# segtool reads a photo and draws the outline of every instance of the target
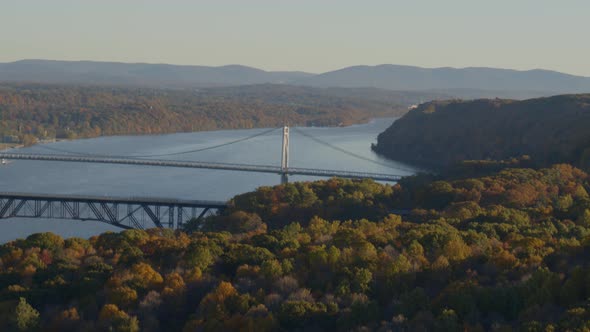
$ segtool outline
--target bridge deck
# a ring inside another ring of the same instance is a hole
[[[202,207],[223,208],[227,207],[227,203],[222,201],[194,200],[186,200],[169,198],[149,197],[125,197],[107,196],[85,195],[55,194],[26,193],[4,192],[0,192],[0,199],[12,198],[17,199],[42,200],[81,202],[85,202],[90,201],[98,203],[142,204],[157,205],[169,206],[170,205],[188,207]]]
[[[211,169],[235,171],[255,172],[294,175],[298,175],[353,178],[369,178],[380,181],[397,181],[403,176],[392,174],[385,174],[366,172],[360,172],[318,169],[289,167],[286,171],[278,166],[256,165],[187,161],[160,160],[101,156],[76,156],[56,154],[30,154],[8,153],[0,153],[0,158],[4,159],[25,160],[53,161],[72,162],[99,163],[134,165],[169,167]]]

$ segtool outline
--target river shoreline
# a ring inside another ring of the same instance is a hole
[[[0,152],[2,152],[13,149],[19,149],[23,148],[62,142],[72,142],[89,140],[102,138],[119,137],[163,137],[173,135],[218,132],[253,130],[259,130],[275,128],[276,127],[255,127],[253,128],[224,128],[207,130],[191,131],[184,131],[165,133],[126,134],[104,135],[86,137],[72,138],[63,138],[45,139],[37,141],[34,145],[27,146],[20,144],[13,147],[8,147],[2,148],[0,144]],[[339,125],[327,126],[317,126],[295,125],[291,127],[299,128],[319,128],[323,129],[346,128],[371,124],[381,120],[389,121],[398,119],[400,117],[397,116],[393,117],[383,117],[369,118],[369,119],[344,125],[341,122]]]

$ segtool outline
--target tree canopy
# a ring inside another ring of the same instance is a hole
[[[418,99],[421,94],[383,91],[374,89],[327,89],[274,85],[261,85],[227,88],[213,88],[193,90],[180,90],[145,88],[23,84],[13,84],[1,83],[0,88],[0,136],[30,144],[39,139],[70,138],[82,138],[111,135],[134,134],[154,134],[208,130],[281,126],[286,123],[292,125],[335,126],[364,122],[376,117],[390,117],[404,114],[407,105]]]
[[[557,162],[568,162],[589,170],[590,168],[590,93],[577,95],[566,95],[520,101],[511,100],[487,99],[468,101],[457,100],[429,102],[421,105],[393,123],[391,127],[379,135],[375,150],[393,159],[421,164],[441,168],[466,160],[505,160],[526,155],[538,166],[545,167]]]
[[[234,198],[227,212],[201,222],[193,221],[186,230],[149,229],[107,233],[87,239],[63,239],[50,233],[33,235],[0,246],[0,326],[16,330],[40,325],[45,330],[74,331],[145,331],[240,330],[250,331],[295,330],[461,331],[504,330],[548,331],[553,330],[583,331],[590,326],[590,267],[588,260],[590,249],[590,176],[571,165],[562,164],[543,169],[507,168],[478,177],[454,178],[419,176],[408,178],[393,186],[373,182],[336,179],[263,188]]]

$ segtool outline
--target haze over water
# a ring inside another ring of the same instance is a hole
[[[238,194],[254,190],[258,187],[280,184],[280,176],[273,174],[193,169],[81,163],[22,161],[14,161],[0,168],[0,190],[7,192],[78,194],[113,196],[158,197],[209,200],[227,200]],[[377,119],[367,124],[338,128],[299,128],[307,133],[346,150],[385,165],[381,165],[352,157],[317,143],[292,130],[290,138],[290,166],[297,167],[360,171],[406,175],[412,174],[415,169],[409,166],[382,158],[370,150],[370,144],[376,141],[376,136],[390,125],[395,119]],[[252,129],[248,130],[231,130],[146,136],[114,136],[55,143],[46,145],[51,148],[94,154],[129,156],[174,153],[216,145],[254,135],[268,129]],[[250,140],[206,151],[159,158],[164,159],[269,165],[280,165],[282,131],[277,130],[268,134],[256,137]],[[15,219],[0,220],[0,244],[33,233],[50,231],[66,237],[87,237],[109,230],[117,231],[121,229],[103,223],[44,219]],[[24,153],[57,153],[39,146],[19,150]],[[322,179],[317,177],[292,176],[289,181],[304,181]]]

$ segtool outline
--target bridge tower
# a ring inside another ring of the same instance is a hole
[[[281,164],[281,183],[284,184],[288,182],[288,175],[289,153],[289,128],[288,126],[284,126],[283,131],[282,145]]]

